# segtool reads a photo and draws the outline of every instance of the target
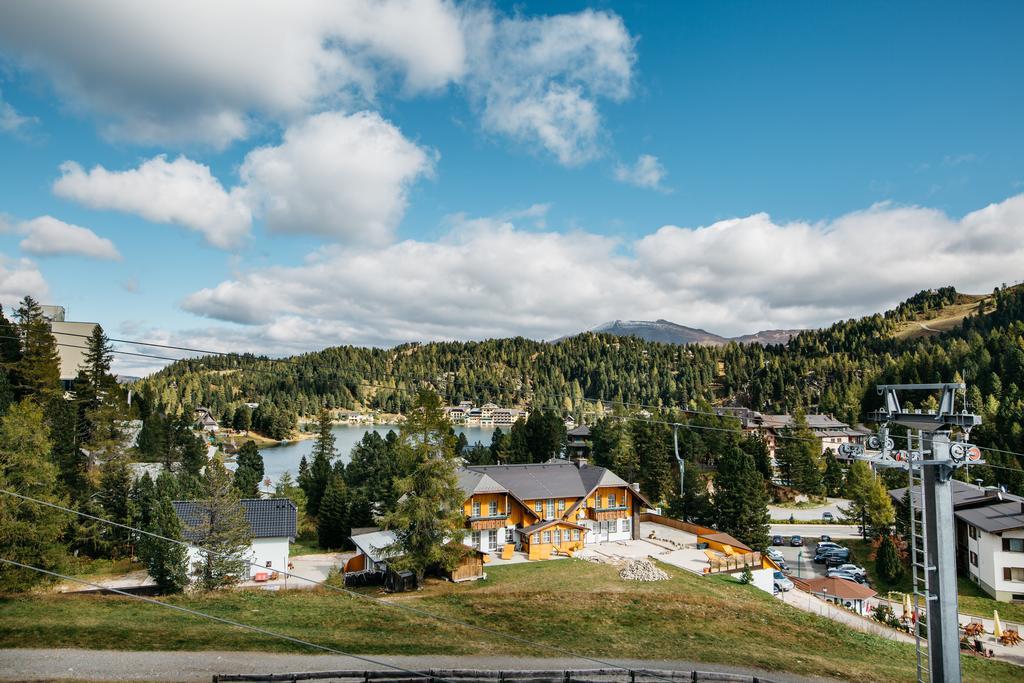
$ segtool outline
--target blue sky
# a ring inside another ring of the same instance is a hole
[[[55,7],[15,1],[0,6],[0,236],[0,298],[8,306],[26,292],[68,307],[70,318],[100,321],[113,336],[280,354],[341,343],[390,345],[399,341],[504,336],[551,338],[616,318],[664,318],[733,335],[766,327],[812,326],[876,310],[925,287],[953,284],[971,292],[1019,279],[1024,247],[1024,98],[1020,3],[582,3],[302,2],[300,10],[243,11],[243,4],[153,3],[150,13],[113,1]]]

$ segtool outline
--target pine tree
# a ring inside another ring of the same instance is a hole
[[[195,545],[210,551],[200,553],[201,558],[191,569],[202,590],[211,590],[235,584],[247,574],[246,555],[252,542],[252,531],[240,502],[240,497],[232,485],[231,476],[218,458],[208,463],[203,480],[204,497],[199,503],[201,511],[194,523],[190,521],[189,531],[196,537]]]
[[[887,534],[883,536],[879,545],[876,557],[876,570],[882,579],[891,584],[899,581],[903,574],[904,568],[899,555],[899,551],[894,539],[891,535]]]
[[[134,516],[131,500],[132,486],[130,472],[126,458],[120,453],[107,459],[100,468],[100,482],[97,498],[106,519],[127,526],[131,526]],[[128,530],[112,525],[105,525],[105,532],[103,536],[110,554],[114,558],[130,557],[132,537]]]
[[[100,325],[96,325],[85,343],[86,347],[74,386],[75,399],[86,411],[98,408],[105,394],[117,388],[116,378],[110,373],[113,355],[113,348]]]
[[[822,482],[827,496],[838,496],[842,494],[844,480],[842,467],[839,463],[831,449],[828,449],[824,455],[825,468]]]
[[[348,494],[344,480],[337,476],[332,476],[324,494],[320,507],[317,527],[318,537],[318,545],[324,549],[339,549],[346,545],[351,534],[348,516]]]
[[[64,500],[56,495],[57,469],[50,461],[50,445],[47,439],[42,410],[32,402],[25,401],[13,405],[7,414],[0,418],[0,488],[56,504],[65,504]],[[68,515],[58,510],[9,496],[0,496],[0,557],[20,562],[43,569],[59,571],[66,559],[66,546],[62,538],[69,521]],[[35,571],[7,566],[0,573],[0,592],[26,590],[46,580],[45,576]]]
[[[252,420],[252,411],[247,405],[241,405],[236,408],[233,415],[232,425],[235,430],[241,432],[247,432],[251,428]]]
[[[865,503],[866,516],[873,535],[889,534],[895,520],[895,510],[890,497],[880,477],[873,477],[867,492]]]
[[[264,475],[264,462],[259,450],[254,441],[250,440],[243,444],[238,453],[236,459],[237,466],[234,475],[234,485],[243,498],[255,498],[259,496],[259,487]]]
[[[319,413],[317,421],[317,436],[312,448],[312,461],[310,465],[305,492],[307,496],[307,513],[315,518],[318,514],[321,502],[331,477],[331,463],[337,455],[335,437],[332,431],[332,422],[329,412],[325,409]]]
[[[730,453],[724,454],[719,460],[718,474],[715,480],[714,508],[718,529],[734,536],[755,550],[762,551],[768,547],[770,520],[767,508],[768,499],[764,481],[757,470],[752,457],[737,448]]]
[[[714,515],[712,510],[706,482],[703,477],[692,463],[687,463],[684,473],[683,490],[682,495],[673,498],[670,503],[669,510],[669,515],[674,518],[697,524],[709,524],[714,523]]]
[[[41,307],[32,297],[26,296],[22,301],[16,312],[19,334],[21,341],[21,356],[15,365],[15,370],[21,396],[34,399],[41,405],[47,405],[51,399],[58,398],[62,395],[60,379],[60,364],[56,341],[51,332],[49,323],[43,314]]]
[[[850,522],[863,525],[866,534],[867,520],[867,506],[870,490],[873,485],[873,475],[869,466],[865,461],[856,460],[848,467],[845,489],[845,495],[850,501],[849,505],[842,509],[843,514]]]
[[[792,486],[801,492],[811,495],[820,495],[823,491],[821,457],[819,441],[812,431],[808,427],[805,414],[802,409],[798,409],[793,417],[793,424],[784,431],[783,437],[777,449],[778,460],[784,483]]]
[[[392,549],[394,559],[390,562],[395,568],[412,570],[421,580],[428,568],[439,566],[447,570],[452,570],[467,550],[460,540],[464,533],[463,493],[459,487],[456,472],[457,465],[450,440],[446,438],[448,424],[441,411],[439,397],[431,391],[421,390],[402,429],[402,441],[414,466],[411,474],[396,482],[396,491],[400,496],[394,510],[383,518],[383,526],[394,531],[397,540]]]
[[[188,552],[184,545],[143,535],[140,541],[140,556],[161,593],[166,594],[181,592],[188,584]],[[153,509],[152,517],[145,530],[163,537],[174,540],[182,540],[182,524],[172,505],[169,497],[165,495],[158,498]]]

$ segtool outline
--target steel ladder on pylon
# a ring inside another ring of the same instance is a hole
[[[931,680],[927,649],[927,635],[922,636],[921,610],[927,615],[929,604],[937,598],[930,590],[929,575],[934,569],[929,563],[925,517],[926,504],[924,490],[924,453],[923,434],[918,430],[916,449],[914,442],[914,434],[911,430],[908,434],[908,475],[909,487],[908,504],[910,516],[911,561],[913,601],[913,619],[916,650],[917,679],[918,683],[927,683]]]

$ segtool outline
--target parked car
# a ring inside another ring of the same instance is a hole
[[[832,549],[843,549],[843,547],[836,543],[831,541],[822,541],[817,544],[815,550],[815,554],[821,554],[827,550]]]
[[[859,574],[848,571],[840,571],[836,568],[831,568],[826,571],[826,575],[830,578],[837,578],[860,583],[864,583],[866,579],[863,574]]]
[[[803,541],[802,537],[798,535],[793,535],[790,540],[790,546],[796,547],[803,546]]]
[[[832,522],[834,521],[834,517],[832,513],[828,511],[822,513],[822,519],[827,522]]]
[[[771,539],[771,545],[777,546],[784,545],[784,540],[783,536],[779,535],[773,535]]]
[[[815,554],[813,561],[818,564],[824,563],[828,566],[836,566],[847,563],[850,557],[850,553],[849,549],[840,547],[829,548],[825,548]]]
[[[774,587],[781,591],[785,592],[794,589],[794,583],[780,571],[775,571],[773,576],[774,580]]]
[[[849,551],[843,555],[838,553],[826,555],[824,559],[824,562],[827,568],[837,567],[848,562],[849,558]]]
[[[830,535],[824,534],[822,534],[819,540],[821,543],[828,542],[832,542],[832,538]]]
[[[829,576],[834,572],[849,572],[856,575],[860,575],[862,577],[866,576],[866,572],[864,568],[854,564],[846,563],[826,571],[826,575]]]
[[[790,570],[782,553],[774,549],[769,549],[765,554],[770,559],[776,563],[782,570],[786,571]]]

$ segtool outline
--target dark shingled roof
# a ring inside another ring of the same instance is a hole
[[[254,538],[287,537],[292,538],[296,537],[297,515],[297,508],[291,500],[284,498],[278,499],[243,499],[241,503]],[[173,501],[172,506],[184,525],[183,534],[185,540],[192,542],[199,540],[199,536],[194,530],[201,526],[208,510],[203,501]]]
[[[584,425],[581,425],[577,427],[568,431],[567,434],[569,436],[590,436],[591,432],[588,426]]]
[[[487,475],[521,501],[554,498],[583,498],[599,486],[616,487],[629,487],[628,483],[609,470],[603,467],[588,465],[579,466],[568,461],[554,462],[549,461],[544,463],[482,466],[473,466],[465,468],[476,473]],[[633,493],[644,503],[650,507],[649,501],[634,489]]]
[[[955,518],[979,528],[988,533],[998,533],[1024,527],[1024,497],[952,479],[950,482]],[[903,488],[890,490],[889,495],[897,502],[902,502],[907,490]],[[920,494],[919,488],[913,492],[915,504]]]

